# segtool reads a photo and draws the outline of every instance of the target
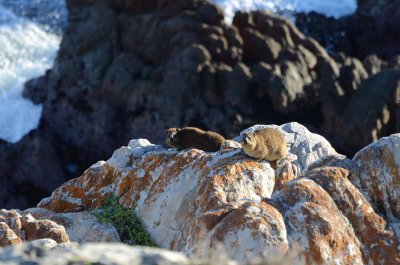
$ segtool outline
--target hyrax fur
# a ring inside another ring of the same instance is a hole
[[[169,146],[176,148],[179,150],[190,148],[194,148],[205,151],[210,152],[215,152],[219,150],[224,142],[225,141],[224,137],[217,133],[209,131],[204,131],[198,128],[194,127],[186,127],[184,128],[171,128],[167,130],[167,134],[165,139],[165,143]]]
[[[266,160],[271,162],[275,162],[275,167],[278,161],[286,157],[288,152],[285,138],[284,134],[278,130],[273,128],[265,128],[252,132],[247,132],[243,134],[243,138],[242,147],[244,151],[247,155],[256,159],[262,160]]]

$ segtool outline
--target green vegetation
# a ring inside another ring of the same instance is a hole
[[[157,247],[157,245],[150,235],[146,230],[144,226],[140,220],[133,211],[129,211],[123,208],[119,203],[119,197],[111,196],[106,199],[103,205],[92,212],[93,215],[97,217],[100,222],[103,223],[112,224],[117,230],[119,234],[120,238],[122,242],[133,242],[134,244],[148,246]]]

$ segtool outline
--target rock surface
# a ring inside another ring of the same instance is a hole
[[[41,239],[50,239],[54,240],[58,243],[64,243],[69,241],[69,238],[63,226],[59,225],[51,220],[43,219],[36,219],[28,213],[22,214],[15,210],[0,210],[0,246],[15,245],[21,244],[24,241],[31,241]]]
[[[54,241],[47,241],[33,242],[17,247],[0,249],[0,263],[10,265],[36,264],[45,265],[59,265],[82,264],[95,264],[112,265],[116,264],[123,265],[137,265],[141,264],[152,265],[160,264],[173,265],[183,265],[190,264],[189,259],[182,254],[165,250],[149,248],[128,246],[123,244],[112,244],[98,243],[86,244],[80,247],[64,247],[59,245]]]
[[[396,173],[399,167],[391,162],[397,155],[396,147],[399,136],[392,136],[364,149],[352,161],[338,154],[323,137],[311,133],[299,124],[291,123],[276,127],[284,132],[289,146],[289,155],[279,163],[275,172],[268,162],[258,162],[244,156],[236,144],[225,145],[218,153],[208,153],[194,149],[179,152],[151,144],[146,140],[132,140],[128,146],[118,149],[108,161],[100,161],[87,170],[82,177],[69,181],[53,192],[52,196],[41,201],[38,206],[58,212],[77,212],[99,207],[108,195],[120,196],[120,204],[128,209],[133,209],[143,221],[151,235],[162,247],[198,257],[207,258],[216,253],[225,253],[230,258],[243,262],[250,256],[261,257],[266,249],[274,249],[274,254],[283,256],[296,251],[295,260],[302,264],[396,264],[400,262],[396,205],[397,185],[383,187],[381,183],[387,183],[386,178],[396,179]],[[390,144],[382,158],[361,154],[366,150],[383,148],[383,143]],[[383,163],[382,171],[367,171],[369,162],[374,169],[377,163]],[[363,181],[373,178],[374,182],[370,191]],[[378,187],[388,191],[389,195],[381,194]],[[258,125],[246,130],[253,130],[264,125]],[[392,165],[396,170],[385,170]],[[331,167],[331,163],[342,167]],[[367,194],[374,191],[374,196]]]
[[[400,184],[400,159],[399,155],[400,141],[400,134],[394,134],[389,137],[385,137],[361,150],[355,155],[354,160],[358,167],[356,174],[353,174],[351,180],[359,189],[363,189],[364,195],[373,205],[375,209],[387,220],[388,224],[396,233],[397,238],[400,238]]]

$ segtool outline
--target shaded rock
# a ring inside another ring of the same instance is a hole
[[[244,43],[243,50],[243,56],[244,60],[249,61],[264,61],[271,64],[275,62],[279,55],[281,48],[280,44],[273,39],[274,38],[267,37],[256,31],[251,29],[246,29],[240,32],[243,38]]]
[[[51,140],[39,135],[39,132],[33,132],[15,144],[9,144],[0,141],[0,172],[0,206],[6,208],[27,208],[34,202],[40,200],[43,195],[50,194],[58,186],[66,181],[66,174],[60,161],[56,149],[52,145]]]
[[[382,60],[376,55],[367,55],[363,61],[363,64],[365,68],[369,75],[379,73],[382,69],[382,68],[386,66],[386,63]]]
[[[361,83],[364,79],[368,78],[368,74],[364,68],[362,63],[358,60],[354,58],[352,59],[348,59],[344,62],[344,66],[340,68],[340,72],[339,83],[344,90],[347,95],[347,96],[351,96],[358,88]]]
[[[25,210],[25,213],[29,213],[36,219],[47,219],[55,222],[58,224],[63,226],[70,240],[79,244],[91,242],[121,242],[117,231],[115,227],[110,224],[103,224],[98,221],[96,217],[87,212],[67,213],[55,213],[51,211],[41,208],[33,208]]]
[[[335,132],[339,136],[344,137],[342,144],[349,144],[353,146],[353,151],[357,151],[356,147],[360,148],[381,137],[388,134],[394,128],[398,118],[396,116],[399,101],[398,98],[400,86],[400,71],[394,70],[386,70],[363,81],[356,94],[352,97],[344,111],[342,119],[342,127]],[[365,131],[361,134],[358,134],[359,131]]]
[[[274,110],[282,113],[286,113],[291,109],[296,109],[292,105],[299,95],[303,94],[305,85],[304,80],[299,72],[298,68],[294,64],[290,62],[285,62],[275,68],[269,85],[268,94],[270,96]]]

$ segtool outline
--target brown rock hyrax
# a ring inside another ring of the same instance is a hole
[[[225,140],[224,137],[217,133],[209,131],[204,131],[198,128],[192,127],[187,127],[183,128],[171,128],[167,130],[167,134],[165,139],[165,143],[169,146],[177,148],[178,150],[182,150],[188,148],[195,148],[201,150],[210,152],[214,152],[219,151],[221,147]]]
[[[287,153],[287,149],[285,137],[283,133],[276,129],[272,128],[265,128],[252,132],[247,132],[243,134],[243,138],[242,147],[245,153],[249,156],[257,159],[261,159],[276,163],[280,160],[286,157]]]

